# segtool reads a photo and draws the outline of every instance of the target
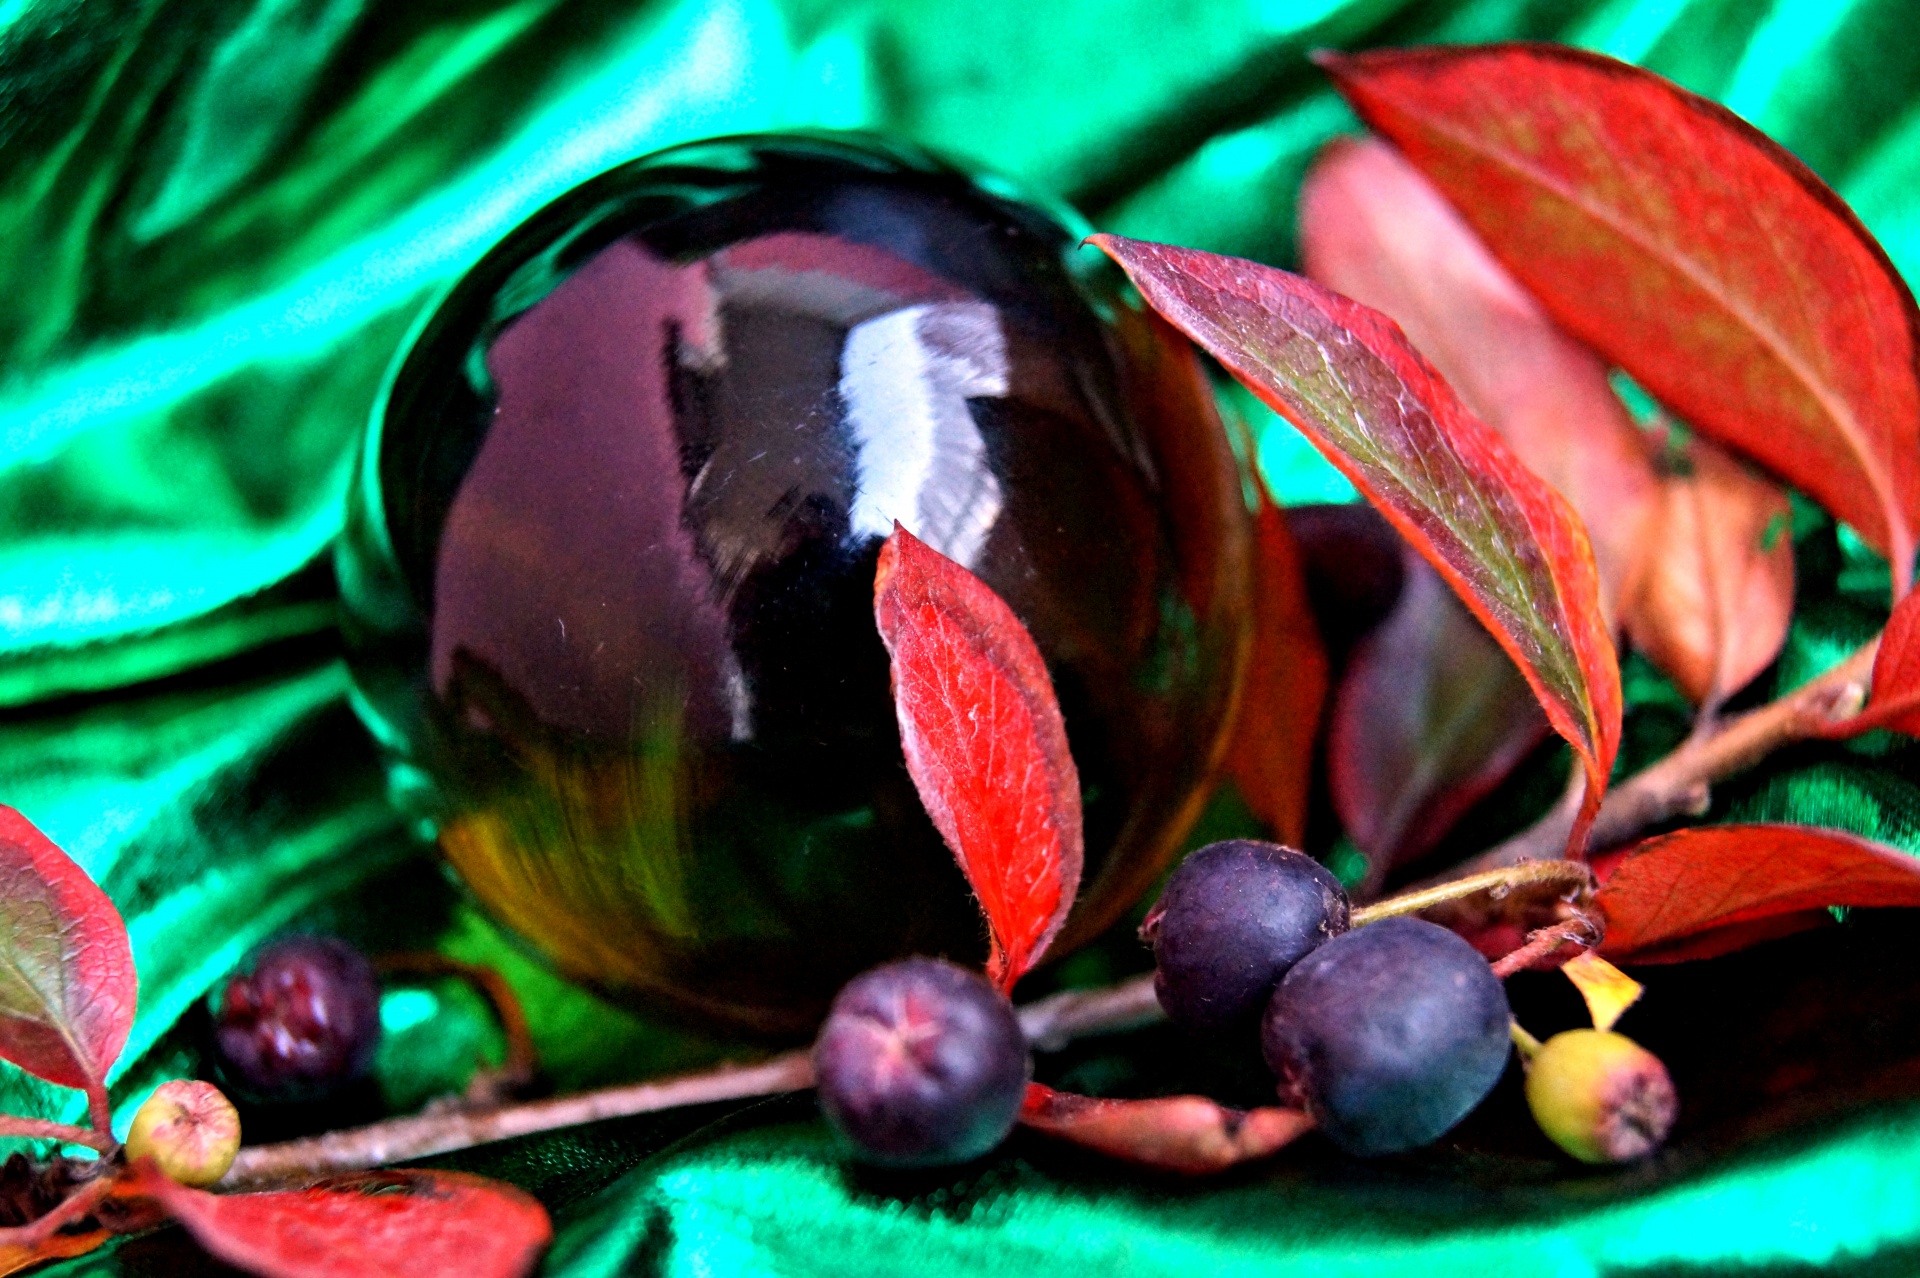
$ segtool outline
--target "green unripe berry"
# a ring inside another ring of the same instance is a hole
[[[1583,1028],[1560,1033],[1547,1040],[1527,1061],[1526,1095],[1533,1115],[1544,1133],[1569,1154],[1587,1163],[1624,1162],[1647,1156],[1663,1143],[1677,1115],[1677,1096],[1667,1070],[1658,1058],[1621,1034]]]
[[[197,1080],[175,1080],[162,1084],[135,1113],[124,1147],[129,1160],[151,1159],[168,1178],[187,1186],[202,1187],[217,1183],[234,1162],[240,1143],[240,1119],[234,1106],[216,1086]]]

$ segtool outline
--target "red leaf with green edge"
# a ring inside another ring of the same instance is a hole
[[[1298,216],[1302,265],[1307,276],[1394,319],[1478,417],[1499,432],[1522,462],[1567,498],[1590,532],[1608,615],[1618,619],[1620,600],[1646,551],[1648,525],[1659,495],[1657,477],[1638,430],[1609,382],[1608,368],[1593,352],[1565,334],[1497,260],[1441,193],[1391,147],[1376,139],[1337,139],[1323,151],[1302,187]]]
[[[136,1011],[137,981],[128,935],[119,913],[104,892],[72,860],[13,808],[0,807],[0,1055],[39,1077],[67,1087],[97,1091],[126,1042]]]
[[[893,692],[907,768],[929,813],[980,901],[990,933],[989,976],[1004,992],[1039,960],[1066,918],[1078,887],[1083,857],[1080,788],[1062,719],[1043,660],[1026,629],[1003,601],[973,574],[922,543],[898,524],[880,553],[875,585],[875,618],[892,663]]]
[[[1596,894],[1594,901],[1606,920],[1606,936],[1599,950],[1609,960],[1647,963],[1711,957],[1819,922],[1812,914],[1833,906],[1920,907],[1920,859],[1840,831],[1803,826],[1758,824],[1693,827],[1646,840],[1629,851]]]
[[[1729,111],[1646,71],[1591,53],[1559,46],[1507,44],[1327,55],[1321,61],[1359,115],[1441,188],[1507,266],[1567,329],[1623,368],[1692,425],[1753,456],[1852,525],[1894,563],[1897,595],[1907,588],[1920,509],[1920,317],[1910,290],[1857,217],[1803,164]]]
[[[1696,704],[1716,706],[1769,667],[1784,645],[1793,611],[1794,568],[1787,492],[1705,438],[1695,437],[1671,456],[1671,473],[1664,474],[1652,545],[1622,614],[1630,640]]]
[[[1203,1175],[1222,1171],[1237,1164],[1269,1156],[1315,1126],[1303,1111],[1276,1107],[1241,1110],[1229,1108],[1204,1097],[1189,1095],[1139,1100],[1100,1099],[1056,1091],[1040,1084],[1030,1084],[1020,1120],[1023,1125],[1117,1158],[1159,1170],[1186,1175]]]
[[[1570,742],[1586,769],[1587,794],[1568,846],[1577,856],[1603,792],[1619,742],[1621,710],[1619,672],[1603,615],[1591,546],[1579,519],[1561,496],[1524,466],[1497,434],[1469,413],[1452,390],[1390,319],[1304,278],[1252,262],[1101,234],[1091,239],[1125,269],[1147,301],[1309,438],[1438,570],[1520,667],[1556,730]]]
[[[1283,842],[1297,847],[1304,841],[1313,750],[1328,685],[1328,661],[1307,595],[1303,565],[1285,515],[1261,486],[1255,522],[1254,639],[1225,769],[1254,815]]]
[[[218,1195],[173,1183],[149,1166],[136,1170],[141,1191],[161,1205],[215,1258],[264,1278],[516,1278],[530,1272],[552,1237],[546,1209],[522,1190],[477,1176],[446,1171],[386,1170],[336,1177],[302,1190]]]
[[[1911,593],[1896,605],[1882,633],[1874,659],[1869,698],[1862,713],[1833,725],[1825,734],[1834,737],[1849,737],[1874,728],[1885,728],[1920,737],[1920,593]]]
[[[1494,788],[1545,736],[1550,728],[1532,693],[1510,659],[1424,562],[1412,561],[1393,611],[1356,651],[1343,676],[1333,711],[1328,747],[1328,781],[1334,807],[1350,837],[1369,861],[1361,897],[1377,889],[1389,871],[1430,851],[1469,808]]]

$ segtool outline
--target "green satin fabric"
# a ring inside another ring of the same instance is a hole
[[[576,180],[653,147],[706,134],[796,125],[865,126],[902,133],[1073,201],[1103,228],[1288,263],[1296,184],[1319,145],[1354,123],[1303,57],[1314,46],[1526,38],[1565,39],[1638,61],[1725,102],[1801,155],[1844,193],[1910,276],[1920,278],[1920,52],[1910,0],[1060,0],[719,0],[681,3],[275,0],[14,0],[0,6],[0,792],[99,877],[128,918],[142,978],[141,1014],[114,1088],[122,1116],[158,1080],[201,1068],[198,1006],[209,986],[259,939],[294,922],[338,929],[378,949],[431,948],[503,967],[524,992],[553,1081],[566,1089],[699,1065],[729,1051],[617,1010],[543,972],[461,899],[393,814],[338,662],[328,549],[358,434],[382,372],[420,308],[500,232]],[[723,1274],[1583,1274],[1920,1268],[1920,1114],[1890,1082],[1805,1115],[1772,1091],[1773,1121],[1712,1128],[1648,1170],[1587,1175],[1531,1148],[1511,1156],[1446,1151],[1360,1168],[1311,1145],[1216,1183],[1190,1187],[1137,1176],[1022,1135],[986,1165],[932,1181],[879,1183],[844,1168],[803,1099],[634,1120],[440,1160],[510,1177],[542,1194],[561,1227],[549,1274]],[[1831,823],[1920,851],[1915,750],[1886,737],[1798,751],[1723,789],[1714,817]],[[485,1009],[460,987],[427,983],[390,989],[378,1086],[358,1102],[368,1117],[460,1086],[475,1057],[501,1050]],[[1886,610],[1880,564],[1805,508],[1795,528],[1803,591],[1793,642],[1770,682],[1790,686],[1873,629]],[[1193,1048],[1149,1033],[1046,1064],[1049,1078],[1093,1091],[1194,1084]],[[1229,393],[1255,426],[1268,476],[1288,501],[1339,500],[1350,490],[1265,411]],[[1650,758],[1686,730],[1671,688],[1632,662],[1627,762]],[[171,1231],[66,1264],[60,1273],[180,1273],[202,1264]],[[74,1097],[0,1071],[0,1109],[72,1116]],[[1069,961],[1067,974],[1092,981],[1140,962],[1124,938]],[[1552,794],[1550,758],[1502,792],[1510,812]],[[1495,804],[1476,832],[1514,820]]]

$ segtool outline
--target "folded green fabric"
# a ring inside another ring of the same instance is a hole
[[[659,145],[717,133],[809,124],[894,131],[1075,203],[1103,228],[1288,264],[1297,182],[1323,141],[1356,126],[1304,57],[1313,47],[1516,38],[1568,40],[1642,63],[1725,103],[1793,149],[1843,192],[1910,278],[1920,278],[1920,53],[1910,0],[1060,0],[686,0],[683,4],[464,0],[385,6],[354,0],[24,0],[0,7],[0,707],[0,798],[38,822],[104,884],[129,919],[143,982],[140,1016],[114,1096],[123,1111],[160,1079],[199,1068],[198,1001],[249,946],[297,918],[385,947],[430,947],[503,966],[526,993],[550,1074],[564,1088],[695,1066],[727,1051],[617,1010],[547,974],[459,897],[396,816],[337,659],[329,556],[358,439],[382,374],[422,307],[505,229],[580,179]],[[1889,1101],[1673,1159],[1644,1174],[1580,1177],[1553,1163],[1494,1172],[1442,1158],[1371,1172],[1311,1152],[1203,1187],[1140,1178],[1021,1137],[987,1166],[928,1187],[875,1186],[843,1168],[802,1100],[609,1124],[440,1161],[508,1176],[541,1192],[562,1231],[548,1273],[1140,1273],[1550,1273],[1762,1271],[1858,1262],[1898,1273],[1920,1256],[1920,1110]],[[1920,797],[1913,748],[1881,736],[1796,754],[1724,788],[1714,816],[1829,823],[1920,851]],[[395,1108],[459,1086],[474,1053],[499,1050],[485,1013],[457,988],[428,984],[389,993],[381,1086]],[[1778,685],[1796,684],[1885,615],[1869,556],[1816,515],[1796,520],[1803,598]],[[1239,397],[1276,490],[1292,501],[1344,499],[1351,491],[1265,411]],[[1631,665],[1629,761],[1651,757],[1685,729],[1663,680]],[[176,1273],[200,1263],[176,1234],[124,1243],[53,1272]],[[4,1067],[0,1108],[52,1115],[73,1101]],[[1097,1054],[1055,1067],[1126,1086],[1125,1067]]]

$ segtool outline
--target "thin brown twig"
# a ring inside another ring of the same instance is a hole
[[[4,1114],[0,1114],[0,1137],[13,1137],[35,1140],[49,1140],[86,1147],[104,1153],[109,1152],[118,1144],[109,1133],[51,1121]]]
[[[1591,871],[1581,862],[1554,859],[1530,861],[1512,866],[1496,868],[1408,891],[1353,911],[1351,921],[1356,927],[1385,918],[1422,912],[1436,906],[1483,894],[1499,899],[1520,888],[1536,885],[1557,887],[1563,890],[1579,891],[1591,886]]]
[[[1526,943],[1490,965],[1495,976],[1504,979],[1556,954],[1563,946],[1574,945],[1583,950],[1590,948],[1598,941],[1598,930],[1590,919],[1581,917],[1530,932]]]
[[[439,1109],[407,1117],[297,1140],[242,1149],[219,1187],[228,1190],[298,1183],[331,1174],[445,1153],[498,1141],[592,1122],[712,1102],[774,1095],[811,1087],[813,1078],[810,1056],[805,1050],[789,1052],[749,1066],[725,1066],[709,1071],[490,1109]]]
[[[1785,745],[1824,736],[1859,712],[1864,701],[1878,644],[1876,638],[1818,677],[1774,701],[1743,714],[1722,719],[1692,736],[1673,752],[1617,786],[1606,795],[1591,833],[1590,848],[1602,851],[1626,843],[1654,825],[1680,815],[1705,812],[1712,785],[1750,767]],[[1459,867],[1459,873],[1472,874],[1558,854],[1565,841],[1570,815],[1557,808],[1531,828]]]

